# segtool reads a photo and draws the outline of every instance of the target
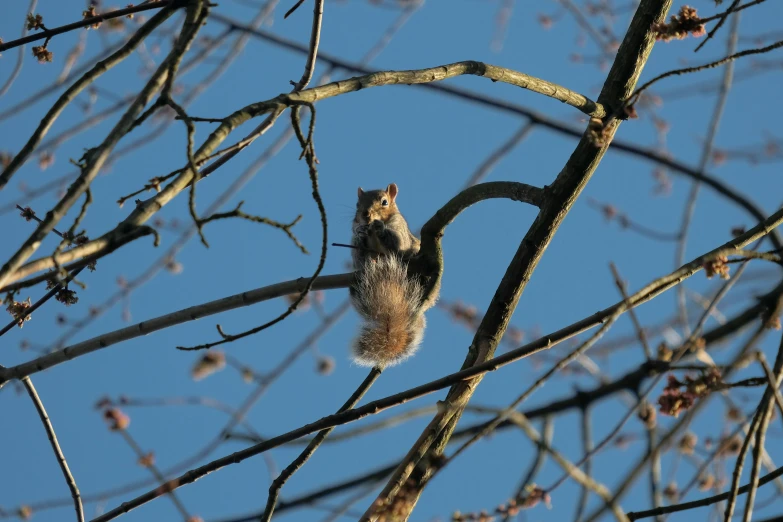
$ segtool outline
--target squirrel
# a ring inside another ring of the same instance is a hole
[[[352,348],[353,361],[358,365],[384,368],[398,364],[415,353],[422,339],[426,323],[424,312],[433,305],[436,297],[423,302],[425,290],[418,278],[407,274],[408,260],[420,251],[420,240],[412,234],[396,203],[399,188],[393,182],[384,190],[372,190],[368,191],[358,188],[358,200],[352,228],[352,253],[356,282],[349,291],[355,308],[364,321]]]

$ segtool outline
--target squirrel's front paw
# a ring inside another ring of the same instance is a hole
[[[380,220],[376,220],[369,224],[369,226],[370,232],[375,235],[378,235],[382,233],[385,229],[386,228],[384,223]]]

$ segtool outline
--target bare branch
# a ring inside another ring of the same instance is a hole
[[[80,21],[50,29],[44,30],[28,36],[4,43],[0,43],[0,52],[5,51],[35,41],[46,39],[50,39],[54,36],[77,29],[94,25],[113,18],[121,17],[140,12],[154,9],[171,8],[176,8],[181,7],[187,4],[188,0],[158,0],[151,2],[145,2],[139,5],[116,10],[85,18]]]
[[[712,152],[720,123],[726,105],[734,74],[734,65],[732,61],[725,69],[721,83],[718,98],[714,107],[706,138],[703,146],[698,168],[699,172],[704,172],[712,156]],[[700,180],[693,180],[689,194],[683,213],[676,251],[675,266],[679,266],[685,259],[689,228],[692,221],[701,184]],[[683,285],[677,290],[680,319],[687,336],[689,331],[685,291]],[[739,27],[739,14],[734,18],[732,30],[727,46],[728,55],[735,53],[738,39]]]
[[[314,73],[320,38],[324,6],[324,0],[314,0],[314,10],[308,56],[304,72],[299,81],[294,84],[294,91],[300,91],[307,87],[312,79]],[[286,15],[286,18],[291,12],[290,10]]]
[[[20,73],[23,64],[25,53],[23,48],[20,48],[18,54],[16,63],[12,72],[6,81],[0,89],[0,97],[6,94]],[[34,12],[37,5],[37,0],[31,0],[27,12],[27,17],[31,16]],[[22,38],[24,38],[28,31],[27,24],[27,20],[25,20],[22,25]]]
[[[628,516],[631,521],[639,520],[644,518],[689,510],[710,505],[727,500],[729,497],[729,492],[725,492],[720,494],[695,501],[667,506],[662,507],[650,510],[635,512],[629,512]],[[759,479],[757,484],[760,486],[768,483],[783,475],[783,466]],[[746,493],[751,489],[750,484],[746,484],[738,489],[738,494],[742,495]]]
[[[84,522],[84,513],[80,493],[58,441],[53,427],[43,404],[30,378],[25,376],[22,382],[30,397],[34,404],[48,437],[66,482],[71,492],[78,522]]]
[[[783,47],[783,39],[773,44],[761,48],[745,50],[725,57],[719,60],[699,66],[683,68],[669,71],[655,77],[638,88],[629,99],[634,101],[638,100],[640,94],[646,90],[652,85],[665,78],[672,76],[677,76],[701,71],[717,67],[730,62],[738,58],[753,55],[766,53],[781,47]]]
[[[302,467],[324,441],[334,428],[332,427],[320,431],[294,461],[287,467],[283,471],[273,482],[269,489],[269,494],[266,506],[263,514],[261,518],[261,522],[269,522],[276,506],[280,490],[296,471]],[[359,386],[345,403],[336,413],[340,413],[352,409],[357,404],[370,388],[375,381],[381,376],[382,368],[373,368],[365,379]]]

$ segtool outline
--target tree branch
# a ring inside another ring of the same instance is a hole
[[[706,506],[721,502],[729,498],[729,492],[725,492],[720,494],[695,501],[672,505],[644,511],[634,512],[628,512],[628,518],[633,521],[658,515],[674,513]],[[758,480],[758,485],[761,486],[773,481],[778,477],[783,476],[783,466],[766,475]],[[742,495],[746,493],[750,490],[750,484],[746,484],[738,489],[738,494]]]
[[[14,40],[0,44],[0,52],[5,51],[32,42],[44,39],[49,39],[57,35],[68,32],[73,30],[98,24],[107,20],[153,9],[171,8],[175,9],[183,6],[187,4],[188,0],[158,0],[151,2],[145,2],[139,5],[116,10],[90,17],[85,18],[77,22],[45,30]]]
[[[280,490],[296,471],[301,468],[323,442],[335,427],[331,427],[320,431],[294,461],[287,467],[283,471],[273,482],[269,489],[269,494],[265,510],[261,518],[261,522],[269,522],[276,506]],[[382,368],[375,367],[370,371],[368,375],[340,409],[336,412],[339,413],[352,409],[366,393],[375,381],[381,376]]]
[[[48,437],[66,482],[71,492],[78,522],[84,522],[84,513],[80,493],[58,441],[53,427],[43,404],[30,378],[26,377],[21,380],[30,397],[34,404]]]

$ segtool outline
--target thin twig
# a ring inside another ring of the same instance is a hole
[[[324,9],[324,0],[314,0],[314,9],[308,56],[304,72],[299,81],[294,84],[294,91],[300,91],[307,87],[312,79],[314,73],[320,40],[320,36]]]
[[[726,105],[734,74],[734,65],[731,61],[724,71],[723,77],[720,86],[719,95],[714,108],[708,130],[707,136],[702,148],[698,170],[703,173],[712,157],[713,148],[722,116]],[[675,266],[680,266],[685,259],[689,230],[694,214],[701,184],[700,180],[694,180],[691,185],[689,195],[684,209],[679,233],[677,239],[677,247],[675,255]],[[677,300],[681,323],[687,335],[690,335],[689,329],[684,286],[680,286],[677,290]],[[739,33],[739,15],[735,15],[727,45],[727,55],[735,54]]]
[[[31,306],[24,311],[25,316],[30,315],[36,310],[61,291],[62,289],[66,287],[69,282],[76,278],[83,268],[79,268],[67,274],[66,278],[61,281],[59,281],[42,297]],[[0,330],[0,336],[5,334],[18,324],[18,320],[13,320]]]
[[[745,50],[725,57],[719,60],[699,66],[689,67],[680,69],[672,70],[657,76],[644,84],[633,93],[629,100],[637,100],[640,94],[654,84],[661,80],[671,76],[688,74],[717,67],[742,57],[753,55],[766,53],[781,47],[783,47],[783,40],[765,47]]]
[[[80,493],[58,441],[53,427],[43,404],[30,378],[25,376],[22,382],[30,397],[34,404],[48,437],[66,482],[71,492],[78,522],[84,522],[84,513]]]
[[[751,522],[755,499],[759,482],[759,475],[762,463],[762,455],[764,451],[764,445],[767,430],[773,409],[771,401],[762,401],[761,410],[761,419],[755,436],[756,440],[753,450],[751,472],[749,482],[750,487],[746,501],[743,516],[743,522]]]
[[[781,369],[781,354],[783,354],[783,340],[782,338],[775,366],[775,370],[779,373],[776,377],[772,371],[771,380],[766,376],[767,388],[763,397],[758,406],[757,410],[746,437],[745,444],[754,436],[753,430],[754,422],[757,426],[755,434],[756,441],[753,449],[753,460],[749,483],[750,487],[744,509],[743,522],[751,521],[756,492],[759,484],[758,480],[764,449],[764,443],[773,408],[772,400],[779,392],[778,390],[783,373]],[[736,485],[733,481],[728,504],[731,505],[736,496],[735,490]],[[730,522],[731,514],[727,506],[726,515],[726,520]],[[740,456],[738,456],[737,468],[741,470]],[[735,477],[738,472],[735,468]],[[758,359],[763,363],[763,359]]]
[[[611,508],[613,513],[619,522],[627,522],[628,518],[620,506],[612,500],[612,496],[608,488],[601,483],[593,479],[581,470],[578,466],[567,459],[559,452],[549,445],[544,442],[523,414],[515,411],[509,417],[512,422],[521,428],[534,443],[542,444],[551,457],[563,470],[567,474],[578,483],[596,494]]]
[[[330,427],[319,432],[294,461],[287,467],[282,472],[273,482],[269,489],[269,495],[264,513],[261,518],[261,522],[268,522],[271,520],[278,498],[280,490],[283,486],[308,460],[331,432],[335,427]],[[381,374],[382,369],[376,367],[371,370],[365,379],[337,412],[340,413],[353,408],[366,393]]]
[[[589,205],[601,212],[607,221],[617,221],[621,228],[630,230],[648,238],[658,241],[670,242],[676,240],[678,235],[674,233],[665,232],[654,229],[633,221],[627,214],[621,211],[613,205],[607,203],[603,203],[593,198],[589,197],[585,200]]]
[[[145,452],[137,442],[126,429],[119,429],[118,431],[124,440],[130,447],[135,454],[138,462],[141,466],[149,470],[152,475],[159,484],[165,484],[165,478],[154,463],[154,454]],[[185,521],[191,521],[190,514],[175,491],[171,491],[167,493],[173,504]]]
[[[720,494],[698,500],[685,503],[677,504],[644,511],[634,512],[630,512],[627,514],[630,520],[633,521],[658,515],[662,515],[684,511],[711,505],[729,499],[729,492],[725,492]],[[759,479],[758,484],[760,486],[764,485],[783,475],[783,467],[781,467]],[[746,493],[750,490],[750,484],[746,484],[738,489],[737,494],[742,495]]]
[[[657,447],[657,439],[656,426],[652,425],[647,430],[648,453],[650,456],[650,491],[653,508],[657,508],[663,504],[663,496],[660,485],[661,481],[661,452]],[[663,518],[656,515],[656,522],[663,522]]]
[[[753,0],[744,4],[734,7],[732,4],[727,10],[712,16],[700,19],[700,23],[705,23],[713,21],[719,19],[723,19],[727,17],[730,13],[737,13],[743,10],[761,3],[766,0]],[[758,38],[753,38],[753,41],[758,41]],[[779,34],[777,33],[771,33],[774,34]]]
[[[50,39],[54,36],[77,29],[98,24],[107,20],[120,17],[139,12],[155,9],[167,8],[170,6],[174,8],[180,7],[186,4],[188,0],[158,0],[153,2],[147,2],[134,6],[116,10],[83,19],[77,22],[49,29],[21,38],[0,44],[0,52],[5,51],[35,41],[45,39]]]
[[[484,179],[502,159],[514,150],[529,134],[533,129],[536,123],[529,121],[524,124],[505,142],[488,156],[477,168],[466,182],[462,189],[475,185]]]
[[[645,357],[648,361],[653,357],[651,349],[644,330],[633,308],[629,308],[629,314],[640,343],[643,348]],[[617,287],[621,294],[624,300],[628,301],[628,296],[625,282],[623,281],[615,264],[610,262],[610,267]]]
[[[544,416],[542,429],[543,437],[536,442],[537,449],[535,458],[521,480],[513,498],[520,498],[525,492],[528,486],[532,484],[535,478],[540,472],[546,461],[547,451],[547,447],[551,445],[554,434],[554,420],[552,415]]]
[[[284,19],[291,15],[294,12],[303,4],[305,0],[297,0],[295,4],[284,14]]]
[[[24,48],[20,48],[18,54],[16,63],[13,70],[3,86],[0,89],[0,97],[6,94],[18,76],[22,68],[25,54]],[[27,23],[27,19],[34,13],[38,0],[31,0],[27,12],[27,18],[23,21],[22,28],[22,38],[24,38],[28,32]]]
[[[767,362],[763,352],[759,351],[756,356],[763,369],[766,376],[775,401],[779,411],[781,421],[783,421],[783,397],[777,384],[773,373]]]
[[[605,56],[610,56],[611,52],[609,48],[609,42],[605,41],[604,36],[596,30],[578,6],[570,0],[558,0],[559,3],[572,15],[579,26],[591,37],[601,50],[602,54]]]
[[[291,111],[295,135],[298,137],[307,161],[313,199],[316,203],[321,218],[322,230],[322,243],[320,260],[313,274],[309,279],[297,299],[291,304],[287,310],[275,318],[259,326],[238,334],[225,334],[220,325],[216,325],[222,340],[191,347],[184,347],[178,346],[177,349],[187,351],[208,349],[218,345],[235,341],[260,332],[276,324],[291,315],[305,298],[310,291],[323,268],[326,261],[328,246],[328,225],[325,207],[320,194],[318,183],[318,172],[315,165],[317,161],[313,153],[311,142],[304,139],[299,128],[298,123],[294,115],[298,114],[297,107]],[[315,117],[314,107],[310,106],[311,118]]]
[[[584,457],[584,463],[583,465],[585,476],[592,479],[592,459],[586,458],[591,452],[593,448],[591,413],[588,405],[580,410],[582,449]],[[589,498],[589,494],[590,490],[584,484],[580,489],[580,494],[576,510],[573,521],[577,522],[581,519],[586,509]]]
[[[718,23],[710,31],[704,40],[701,41],[694,50],[694,52],[698,52],[714,35],[722,26],[725,22],[728,16],[733,12],[734,12],[741,0],[733,0],[728,9],[722,13],[718,14]]]

